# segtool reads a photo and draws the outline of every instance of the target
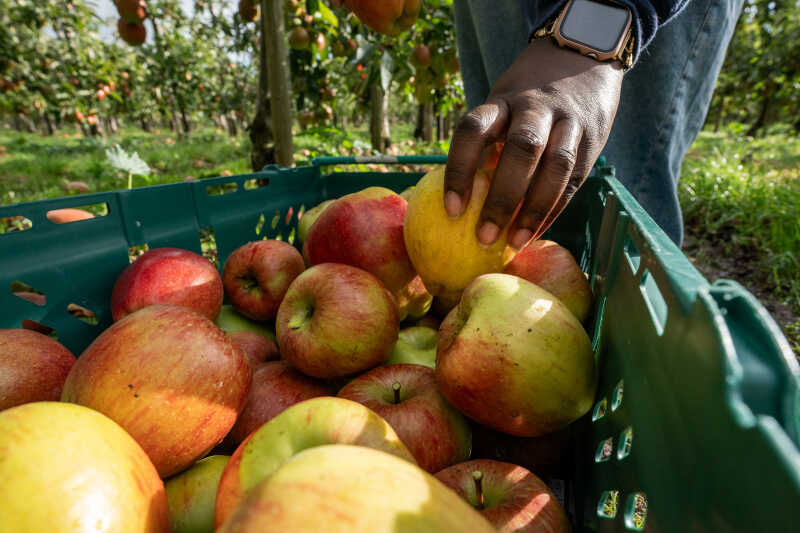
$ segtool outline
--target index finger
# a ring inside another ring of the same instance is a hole
[[[444,180],[444,198],[445,208],[449,216],[455,218],[460,216],[469,199],[474,176],[480,164],[484,149],[501,139],[507,127],[509,112],[507,105],[501,101],[492,101],[472,109],[460,121],[455,130],[449,151]]]

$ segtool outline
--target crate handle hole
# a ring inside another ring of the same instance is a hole
[[[146,243],[130,246],[128,250],[129,263],[133,263],[140,257],[149,250],[149,245]]]
[[[631,425],[621,432],[618,442],[617,457],[618,460],[622,460],[630,454],[632,446],[632,441],[633,431]]]
[[[622,404],[624,395],[624,380],[620,380],[614,388],[612,395],[611,408],[612,412],[617,410]]]
[[[217,196],[235,193],[238,189],[238,184],[234,181],[219,185],[207,186],[206,189],[206,194],[209,196]]]
[[[638,272],[641,262],[641,255],[637,247],[629,235],[626,235],[623,249],[624,253],[632,272],[634,275]]]
[[[663,334],[667,318],[668,310],[666,302],[654,278],[649,270],[645,269],[642,275],[640,283],[640,289],[643,296],[657,332],[659,336]]]
[[[208,227],[200,228],[200,237],[201,251],[202,255],[218,268],[219,268],[219,258],[214,229],[210,226]]]
[[[613,439],[614,438],[610,437],[599,443],[595,455],[595,462],[598,463],[608,461],[612,457],[613,453]]]
[[[14,295],[38,306],[42,307],[46,305],[46,295],[42,292],[26,284],[19,281],[15,281],[10,284],[10,290]]]
[[[21,216],[11,216],[7,217],[0,217],[0,234],[4,234],[30,230],[33,226],[31,221],[25,217]]]
[[[287,225],[291,224],[292,218],[293,213],[294,215],[294,207],[290,206],[287,211],[285,218],[285,224]]]
[[[597,513],[598,517],[610,519],[616,517],[617,511],[617,505],[619,497],[619,490],[607,490],[602,492],[597,505]]]
[[[639,531],[643,530],[646,523],[648,505],[646,495],[641,492],[637,492],[628,496],[626,502],[624,519],[626,528],[633,531]]]
[[[297,213],[297,221],[299,222],[304,214],[306,210],[306,208],[305,204],[301,204],[301,205]]]
[[[71,303],[67,305],[67,310],[70,315],[79,320],[90,325],[96,326],[98,323],[97,315],[91,310],[85,307],[75,303]]]
[[[252,178],[244,181],[243,186],[245,190],[253,190],[265,187],[269,185],[269,178]]]
[[[597,421],[601,419],[605,416],[607,409],[607,402],[606,398],[604,398],[597,402],[593,410],[592,415],[592,420],[593,422]]]
[[[31,319],[23,319],[21,324],[21,328],[37,332],[50,337],[54,339],[58,339],[58,335],[57,331],[53,328]]]
[[[57,209],[47,211],[46,218],[51,222],[58,224],[62,224],[76,222],[91,219],[98,217],[104,217],[108,215],[108,204],[104,202],[100,203],[68,208]]]
[[[280,220],[280,211],[276,210],[270,224],[272,230],[275,230]]]
[[[261,234],[265,221],[265,217],[263,213],[261,213],[258,221],[255,228],[255,233],[257,236]]]

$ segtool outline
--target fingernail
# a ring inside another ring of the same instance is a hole
[[[480,243],[487,246],[492,244],[497,238],[499,234],[499,228],[496,224],[487,221],[479,228],[477,236]]]
[[[445,196],[445,208],[447,213],[449,217],[453,218],[457,218],[461,214],[462,208],[462,202],[460,196],[456,192],[452,191],[448,191]]]
[[[515,232],[510,242],[511,247],[517,250],[522,249],[533,236],[532,232],[526,229],[520,229]]]

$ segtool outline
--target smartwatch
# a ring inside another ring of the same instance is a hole
[[[547,23],[533,34],[533,38],[552,37],[560,47],[569,48],[599,61],[620,61],[626,70],[632,66],[634,39],[632,28],[632,14],[628,6],[609,0],[569,0],[558,16]]]

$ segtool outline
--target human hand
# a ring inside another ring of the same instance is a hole
[[[487,246],[496,241],[502,230],[510,224],[509,245],[518,250],[533,238],[538,238],[552,223],[584,181],[605,144],[617,110],[623,73],[622,66],[617,62],[599,62],[571,50],[562,49],[549,39],[540,39],[532,42],[495,84],[485,103],[469,111],[460,121],[453,136],[445,174],[445,209],[451,217],[459,217],[468,202],[474,175],[496,143],[505,141],[476,229],[478,241]]]

